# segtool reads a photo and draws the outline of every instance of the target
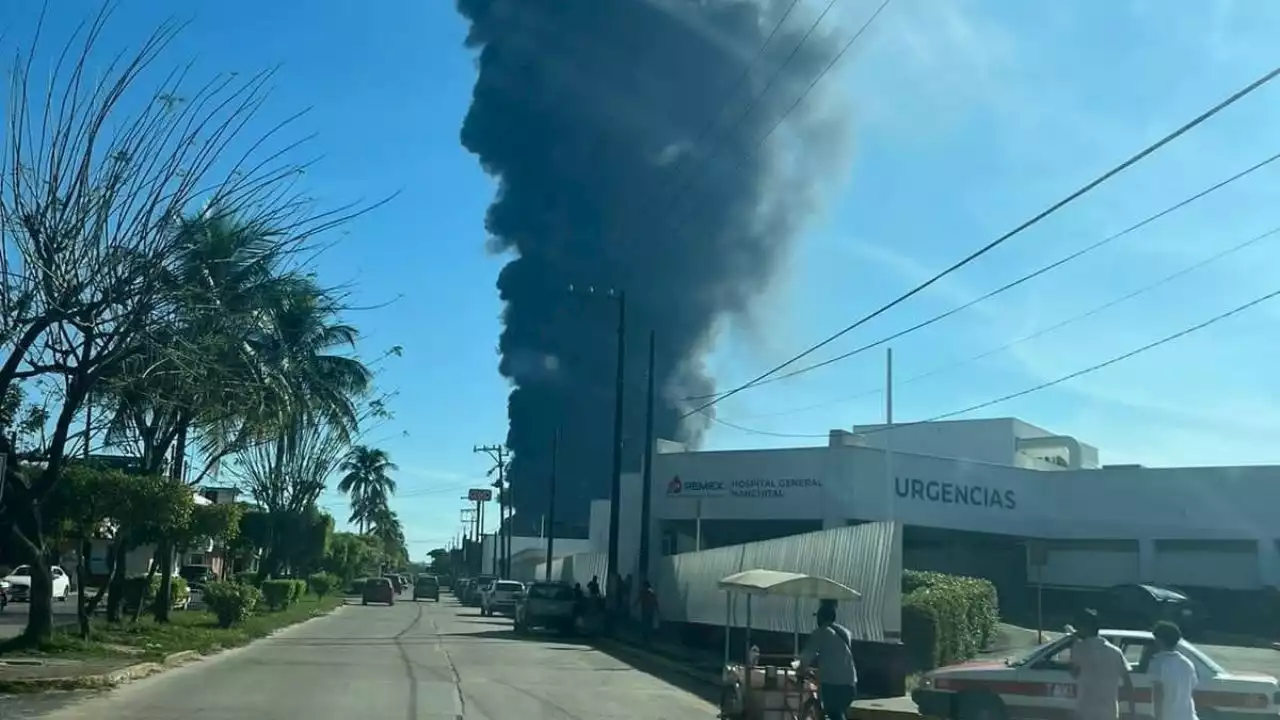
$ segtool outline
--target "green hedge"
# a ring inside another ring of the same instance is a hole
[[[309,576],[307,582],[311,592],[321,598],[325,597],[341,586],[341,580],[337,575],[325,572],[318,572]]]
[[[125,607],[132,610],[137,607],[140,599],[144,608],[152,608],[159,591],[162,577],[158,574],[152,574],[149,579],[147,575],[138,575],[125,578]],[[190,591],[185,579],[174,575],[171,579],[171,589],[172,607],[178,606],[190,599]]]
[[[203,592],[203,598],[208,607],[216,616],[220,627],[227,628],[250,617],[262,600],[262,592],[251,585],[232,582],[215,582],[207,584]]]
[[[306,581],[291,579],[265,579],[260,588],[268,608],[273,611],[283,610],[294,604],[306,594]]]
[[[914,669],[926,669],[943,666],[970,659],[986,647],[996,632],[999,619],[997,594],[994,585],[987,580],[929,572],[905,571],[903,578],[902,635]]]

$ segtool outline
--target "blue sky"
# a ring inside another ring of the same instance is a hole
[[[765,290],[750,317],[726,320],[711,364],[723,385],[741,382],[865,314],[1016,225],[1280,63],[1273,41],[1280,4],[1223,0],[1169,5],[1158,0],[1083,0],[1071,3],[1029,3],[1022,0],[896,0],[824,88],[848,110],[848,155],[775,284]],[[367,440],[387,447],[401,467],[399,509],[416,557],[456,536],[461,494],[488,466],[471,448],[505,438],[506,387],[496,371],[499,305],[493,285],[503,259],[485,255],[482,219],[494,187],[457,141],[475,73],[452,2],[293,0],[265,3],[201,3],[172,58],[196,61],[200,73],[281,67],[262,124],[310,106],[297,128],[323,160],[306,177],[313,194],[337,203],[400,193],[392,203],[350,225],[319,264],[326,279],[356,283],[360,302],[380,306],[352,317],[366,332],[365,355],[402,344],[404,357],[388,364],[379,381],[397,391],[394,421],[371,431]],[[1013,415],[1098,445],[1104,461],[1176,465],[1276,463],[1280,418],[1273,372],[1279,304],[1263,306],[1110,369],[983,411],[983,415]],[[1115,299],[1280,224],[1280,169],[1269,168],[1013,291],[893,343],[899,380],[948,366]],[[814,357],[842,353],[953,307],[1104,237],[1280,150],[1279,80],[1065,210]],[[1280,242],[1277,236],[1067,328],[895,390],[895,420],[926,418],[1030,387],[1133,349],[1275,289]],[[720,405],[721,418],[768,433],[805,436],[882,417],[883,351],[873,351],[804,376],[742,393]],[[104,40],[105,47],[135,43],[175,5],[123,0]],[[782,446],[821,440],[763,435],[717,425],[709,440],[714,448]],[[830,32],[847,34],[878,2],[848,0]],[[0,13],[10,49],[32,15],[7,6]],[[73,8],[93,9],[89,0],[60,1],[50,37],[68,30]],[[331,495],[323,501],[340,517],[346,507]]]

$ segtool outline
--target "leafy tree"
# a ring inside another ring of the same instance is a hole
[[[155,471],[167,442],[178,441],[177,459],[186,458],[181,433],[201,424],[200,435],[227,437],[222,420],[206,413],[220,404],[238,417],[229,424],[249,423],[255,438],[286,436],[265,427],[273,419],[349,418],[350,403],[335,402],[364,374],[339,371],[337,362],[303,362],[335,335],[305,334],[321,326],[293,325],[299,306],[327,302],[298,291],[280,302],[268,325],[232,344],[230,327],[245,316],[216,317],[212,307],[197,313],[200,298],[243,299],[221,291],[235,284],[219,281],[201,289],[193,260],[193,229],[184,219],[199,206],[285,233],[264,238],[270,243],[297,249],[305,239],[354,215],[344,209],[325,214],[292,189],[301,171],[266,141],[282,128],[273,125],[264,137],[246,136],[269,74],[220,77],[191,87],[188,72],[153,72],[181,31],[180,23],[163,23],[134,53],[120,53],[104,72],[88,71],[108,23],[108,7],[77,29],[50,70],[33,65],[50,53],[18,52],[13,71],[0,164],[5,178],[0,194],[4,250],[0,255],[0,397],[5,413],[13,409],[14,388],[29,381],[40,399],[17,422],[40,437],[22,455],[33,462],[30,472],[19,470],[19,448],[0,433],[0,449],[8,458],[0,516],[33,570],[26,643],[44,642],[52,633],[52,580],[45,560],[55,550],[48,531],[57,525],[47,513],[77,442],[89,443],[76,420],[100,402],[124,417],[142,411],[152,417],[130,425],[144,437],[147,469]],[[293,390],[287,403],[267,403],[265,388]],[[270,372],[231,361],[256,351]],[[131,538],[152,534],[154,520],[138,514],[142,529],[128,529]],[[159,496],[187,490],[152,473],[146,475],[179,487],[154,489]],[[313,282],[304,276],[289,276],[290,288]],[[236,147],[249,147],[249,153],[226,157]],[[146,88],[143,79],[156,77],[160,84]],[[165,520],[169,533],[182,525]]]
[[[367,536],[351,533],[334,533],[325,560],[325,566],[328,571],[339,577],[344,584],[351,582],[355,578],[376,573],[385,563],[385,554],[376,540]]]
[[[396,483],[389,473],[398,469],[385,450],[364,445],[355,445],[348,453],[338,469],[345,473],[337,487],[338,491],[348,496],[351,501],[352,512],[349,522],[354,523],[362,534],[370,526],[373,516],[396,490]]]

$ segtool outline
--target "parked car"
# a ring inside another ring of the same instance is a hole
[[[217,577],[212,568],[204,565],[186,565],[179,570],[179,574],[187,583],[189,589],[196,591],[202,590],[208,583],[216,581]]]
[[[362,593],[362,605],[367,605],[371,602],[382,603],[389,605],[395,605],[395,590],[392,581],[388,578],[381,577],[377,578],[367,578]]]
[[[497,614],[513,615],[519,598],[523,594],[524,586],[521,582],[509,580],[497,580],[491,584],[482,596],[481,605],[481,615],[490,616]]]
[[[3,579],[9,583],[9,600],[22,602],[29,601],[31,578],[30,573],[31,569],[29,565],[20,565]],[[70,589],[70,579],[64,571],[59,566],[52,566],[52,597],[59,601],[67,601]]]
[[[1070,715],[1075,710],[1077,682],[1071,673],[1070,654],[1074,638],[1070,635],[1006,661],[975,661],[930,671],[922,675],[912,697],[924,717],[999,718],[1005,720],[1030,720]],[[1200,717],[1276,717],[1280,712],[1280,685],[1274,677],[1259,674],[1227,671],[1194,645],[1183,641],[1177,650],[1193,664],[1199,681],[1194,691],[1196,710]],[[1138,716],[1152,718],[1152,681],[1146,669],[1156,647],[1151,632],[1127,630],[1103,630],[1099,634],[1120,649],[1131,667]],[[1121,706],[1127,707],[1128,695],[1121,691]]]
[[[463,600],[463,604],[469,606],[477,607],[481,605],[483,595],[497,579],[495,576],[489,575],[485,576],[478,576],[468,587],[467,594]]]
[[[422,574],[417,576],[416,581],[413,587],[413,598],[415,601],[419,599],[430,599],[439,603],[439,582],[437,577],[432,575]]]
[[[404,589],[404,585],[399,575],[391,574],[386,574],[383,578],[388,580],[392,585],[394,592],[397,594],[401,593]]]
[[[538,628],[555,628],[567,634],[575,630],[575,595],[572,587],[563,582],[535,582],[529,584],[517,604],[514,617],[514,628],[516,632],[521,633]]]
[[[1184,591],[1172,587],[1149,584],[1133,584],[1112,587],[1106,591],[1097,609],[1103,622],[1109,626],[1121,629],[1148,630],[1157,622],[1167,620],[1178,624],[1185,634],[1192,635],[1203,625],[1206,613],[1202,605],[1191,598]]]

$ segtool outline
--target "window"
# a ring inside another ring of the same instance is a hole
[[[518,582],[502,581],[497,583],[496,589],[500,591],[505,591],[509,592],[514,591],[519,591],[523,590],[523,585]]]
[[[529,597],[532,599],[561,600],[561,601],[574,599],[574,595],[572,589],[564,585],[548,584],[536,584],[529,587]]]

